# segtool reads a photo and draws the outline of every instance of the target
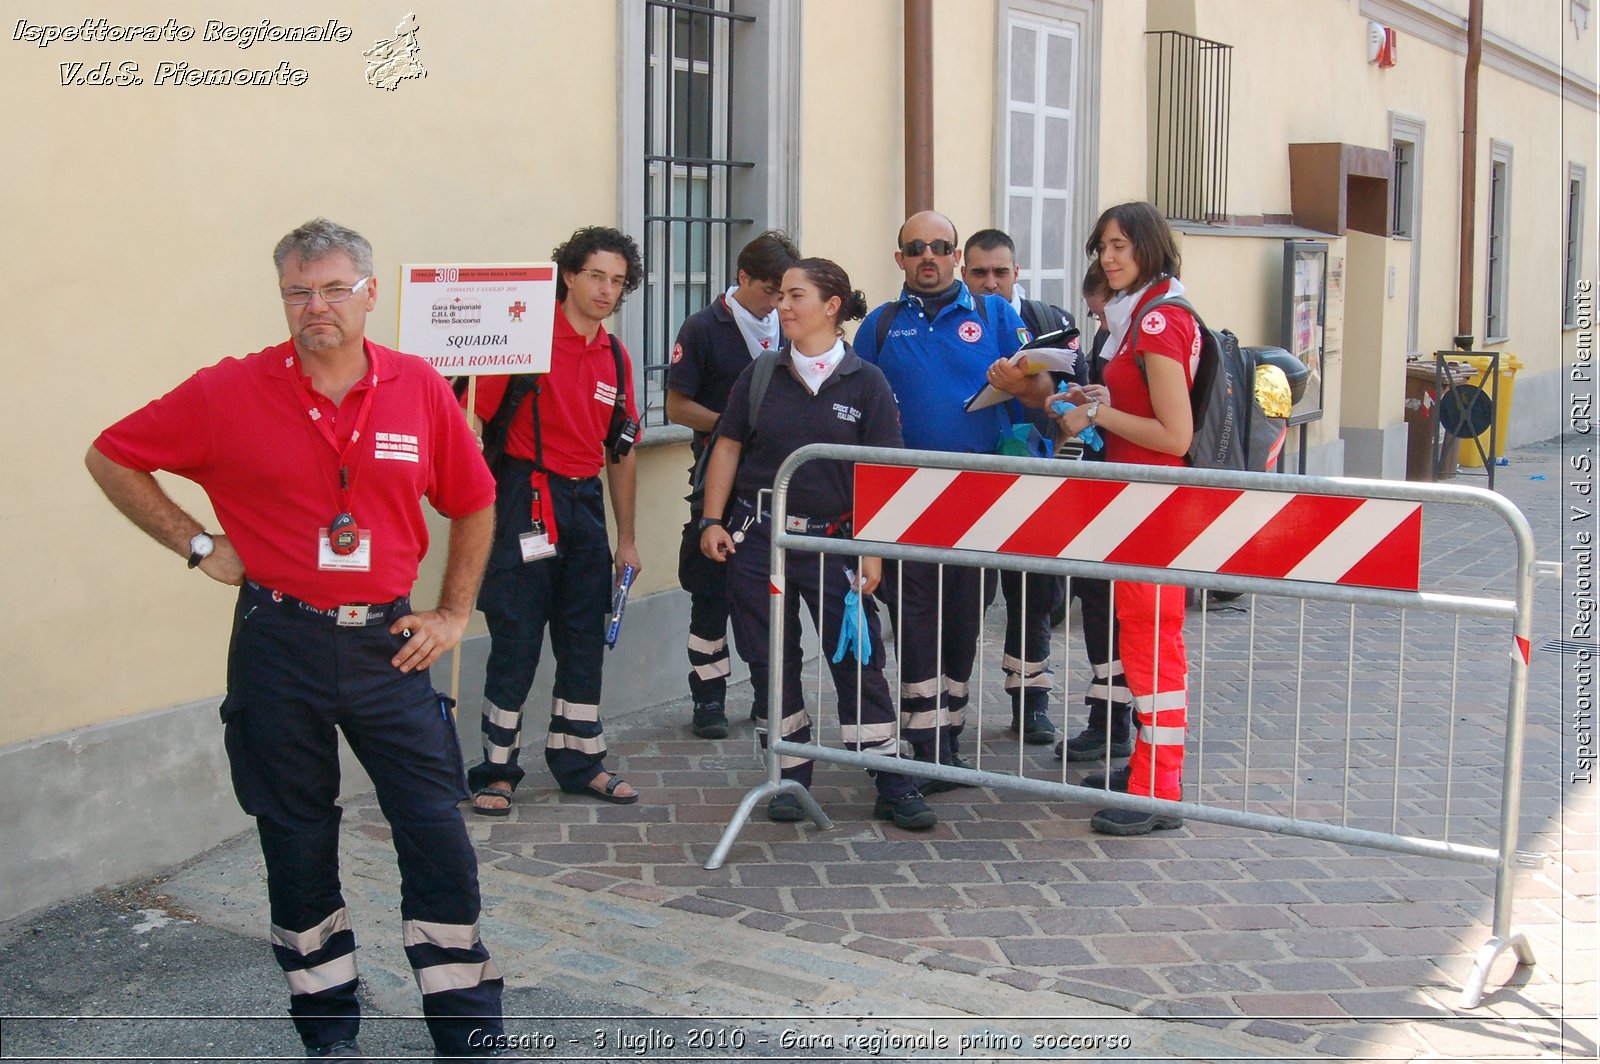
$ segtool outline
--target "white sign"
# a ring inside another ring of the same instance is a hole
[[[550,364],[555,293],[555,266],[551,263],[522,264],[408,264],[401,267],[398,349],[424,358],[446,376],[548,372]]]

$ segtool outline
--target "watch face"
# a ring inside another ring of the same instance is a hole
[[[213,538],[208,533],[200,533],[191,538],[190,545],[191,553],[202,558],[209,556],[214,548]]]

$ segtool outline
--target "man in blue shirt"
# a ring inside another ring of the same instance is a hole
[[[1030,337],[1019,315],[1004,298],[994,295],[975,297],[955,274],[961,255],[954,223],[936,211],[923,211],[908,218],[899,231],[895,259],[906,277],[901,295],[869,313],[854,337],[855,354],[882,369],[897,396],[904,439],[907,448],[972,453],[994,453],[1002,435],[1024,417],[1016,400],[968,413],[964,403],[985,384],[991,365],[1014,354]],[[900,662],[902,734],[919,760],[964,767],[958,746],[984,608],[995,592],[991,581],[986,589],[980,570],[954,566],[943,568],[927,563],[887,563],[880,592],[894,617]],[[1023,379],[1041,403],[1051,388],[1046,374]],[[952,789],[958,785],[930,779],[921,785],[924,795]]]

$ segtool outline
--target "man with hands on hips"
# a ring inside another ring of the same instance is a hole
[[[468,621],[492,537],[494,484],[448,385],[427,362],[366,340],[365,323],[378,298],[370,245],[360,234],[319,218],[284,236],[273,253],[291,339],[240,359],[223,359],[101,433],[85,458],[90,472],[112,503],[136,525],[214,580],[239,587],[221,715],[234,790],[244,811],[255,818],[266,867],[273,951],[290,987],[290,1013],[310,1058],[361,1059],[355,939],[338,878],[338,727],[369,774],[392,831],[401,877],[401,912],[405,950],[422,994],[424,1018],[441,1057],[502,1057],[501,977],[478,934],[477,862],[457,806],[467,796],[450,702],[432,688],[427,669],[459,641]],[[420,502],[424,497],[451,521],[445,575],[437,609],[414,611],[408,598],[430,539]],[[173,501],[151,475],[159,468],[193,480],[207,492],[225,534],[212,535]]]

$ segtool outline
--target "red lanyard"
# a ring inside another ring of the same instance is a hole
[[[314,429],[339,456],[339,486],[343,514],[351,514],[354,489],[354,479],[350,472],[352,456],[360,458],[359,444],[365,432],[376,392],[378,377],[375,369],[371,372],[370,385],[362,401],[352,433],[343,446],[339,444],[330,423],[323,416],[320,408],[304,384],[297,355],[293,364],[290,368],[290,379]]]

